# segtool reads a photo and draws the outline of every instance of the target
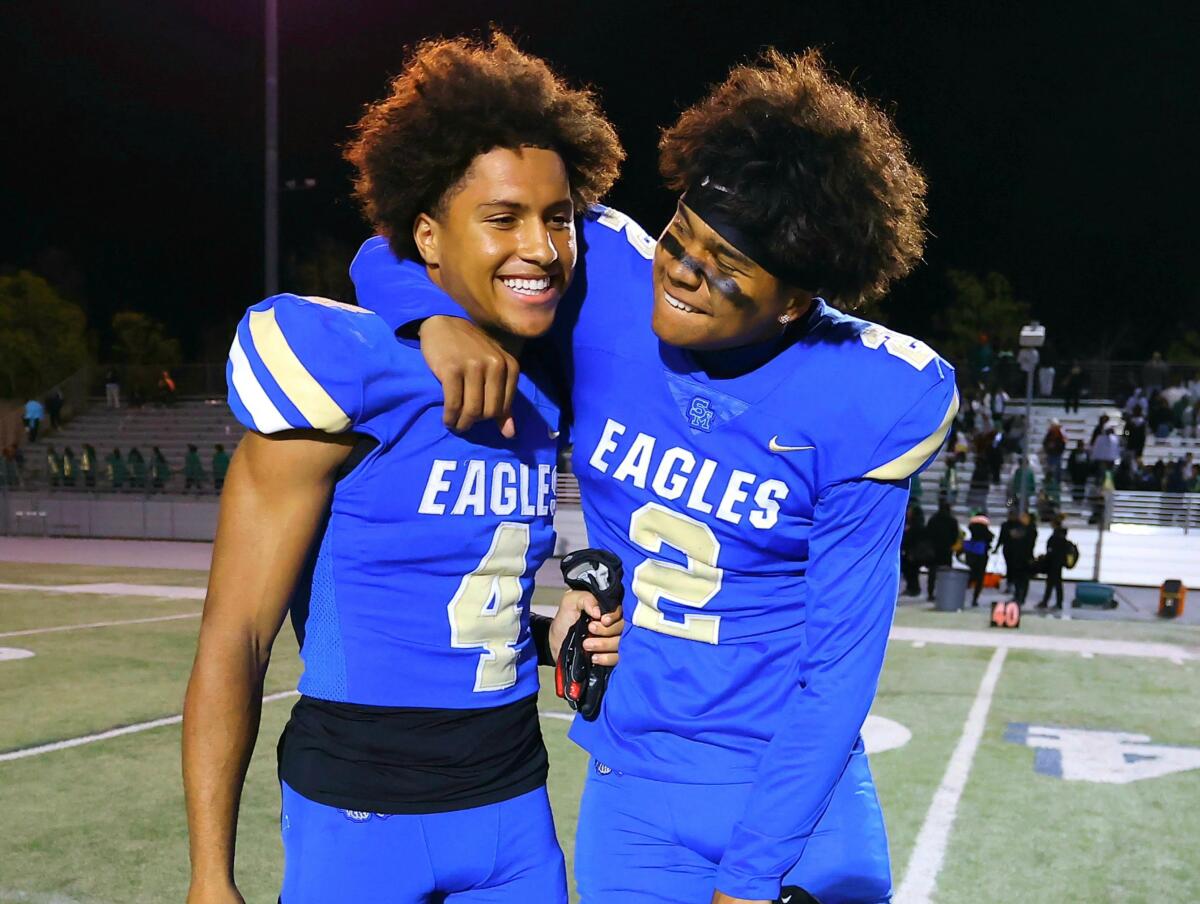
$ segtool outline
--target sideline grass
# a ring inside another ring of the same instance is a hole
[[[207,585],[208,572],[204,570],[160,568],[129,568],[121,566],[98,566],[40,563],[36,564],[0,562],[0,583],[42,584],[103,583],[115,582],[137,584],[155,584],[202,587]]]
[[[1120,786],[1071,783],[1039,775],[1032,768],[1034,750],[1003,740],[1009,721],[1146,732],[1159,744],[1200,744],[1200,664],[1067,655],[1011,650],[939,879],[938,904],[985,904],[1017,900],[1033,904],[1113,900],[1167,902],[1200,900],[1200,872],[1193,864],[1190,841],[1200,829],[1200,771]],[[0,901],[59,901],[89,904],[157,903],[182,900],[187,878],[186,838],[179,770],[179,726],[169,726],[0,765]],[[0,750],[29,746],[179,713],[199,620],[186,620],[15,638],[0,643],[35,650],[35,658],[0,663]],[[989,649],[897,642],[891,644],[874,712],[909,727],[912,741],[871,758],[888,825],[896,880],[900,879],[989,657]],[[268,702],[243,802],[238,859],[238,876],[248,903],[275,901],[281,870],[274,746],[292,703]],[[199,610],[199,603],[35,593],[0,593],[0,630]],[[568,866],[587,756],[566,739],[567,721],[543,719],[542,728],[551,757],[550,793]],[[1027,620],[1022,631],[1117,639],[1195,643],[1196,626]],[[293,688],[300,669],[292,633],[286,625],[276,646],[266,691]],[[904,608],[899,624],[984,630],[984,613],[949,616]],[[119,574],[78,576],[78,580],[130,580],[130,569]],[[540,707],[565,712],[564,705],[543,690]],[[539,587],[537,602],[553,604],[561,591]],[[147,583],[170,583],[159,570],[140,570]]]

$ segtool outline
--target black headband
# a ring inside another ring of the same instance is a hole
[[[732,191],[706,177],[699,184],[690,188],[681,196],[680,201],[737,250],[775,277],[794,286],[815,292],[821,288],[822,278],[811,270],[790,266],[773,255],[767,246],[765,234],[737,225],[723,209]]]

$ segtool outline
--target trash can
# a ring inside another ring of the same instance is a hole
[[[956,568],[952,566],[938,566],[935,596],[935,607],[937,611],[953,612],[962,610],[964,606],[966,593],[970,574],[968,570]]]
[[[1158,612],[1158,616],[1162,618],[1175,618],[1183,613],[1187,589],[1179,579],[1168,579],[1161,585]]]

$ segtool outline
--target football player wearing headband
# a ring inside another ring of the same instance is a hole
[[[552,660],[591,595],[568,593],[554,621],[530,619],[534,574],[553,550],[554,482],[562,397],[555,379],[536,359],[524,362],[526,343],[546,332],[575,270],[575,211],[596,201],[613,182],[624,153],[590,92],[570,89],[543,63],[498,35],[487,45],[464,40],[432,41],[417,48],[387,97],[367,109],[346,154],[357,169],[357,194],[373,224],[415,269],[410,303],[454,302],[488,335],[528,366],[500,394],[527,429],[513,438],[488,421],[457,435],[443,424],[443,395],[414,342],[400,342],[379,315],[326,299],[280,295],[252,306],[238,327],[228,365],[230,407],[249,432],[239,446],[226,479],[199,645],[185,705],[183,753],[192,863],[189,903],[242,901],[234,882],[234,841],[242,782],[259,728],[260,701],[272,643],[289,610],[304,660],[299,697],[279,745],[284,904],[459,902],[463,904],[567,904],[566,876],[545,787],[548,761],[537,721],[537,664]],[[603,667],[614,664],[621,616],[597,610],[584,646]]]
[[[577,304],[563,307],[555,328],[572,377],[574,462],[591,544],[618,554],[635,609],[598,719],[575,719],[571,734],[591,755],[575,844],[577,884],[584,904],[803,904],[873,904],[891,899],[891,876],[885,829],[860,733],[879,680],[898,591],[899,550],[911,478],[936,457],[958,408],[953,369],[925,344],[845,312],[882,294],[921,258],[926,184],[889,117],[833,75],[815,51],[793,57],[771,51],[753,65],[742,65],[662,134],[661,173],[680,196],[675,215],[655,244],[625,215],[600,207],[586,217]],[[410,275],[373,239],[361,252],[352,271],[361,300],[397,325],[453,309],[410,305]],[[450,385],[461,378],[448,353],[488,344],[462,319],[432,316],[419,327],[426,356]],[[464,421],[486,412],[458,407]]]

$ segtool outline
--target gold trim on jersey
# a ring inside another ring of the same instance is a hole
[[[350,418],[309,372],[291,348],[277,322],[274,308],[263,311],[250,311],[249,328],[257,352],[280,388],[313,428],[331,433],[341,433],[350,426]]]
[[[925,462],[943,443],[959,407],[959,397],[956,389],[952,400],[937,430],[910,450],[864,475],[866,479],[887,480],[900,480],[909,477],[922,466]]]

